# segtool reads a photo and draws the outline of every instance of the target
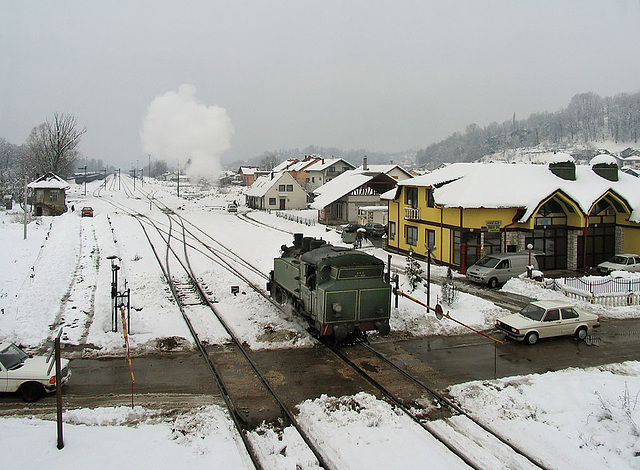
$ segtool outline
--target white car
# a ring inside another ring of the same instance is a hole
[[[27,402],[36,401],[47,392],[52,392],[56,390],[55,363],[54,356],[32,356],[26,353],[19,347],[13,343],[5,342],[0,345],[0,392],[16,392]],[[61,359],[61,381],[63,385],[68,382],[71,374],[68,359]]]
[[[581,311],[572,304],[559,301],[542,300],[531,302],[518,313],[506,316],[496,321],[496,327],[510,338],[532,345],[537,343],[538,339],[566,335],[574,335],[578,340],[583,340],[589,335],[589,330],[600,326],[599,316]]]
[[[636,254],[618,254],[608,260],[597,265],[598,272],[607,275],[614,271],[621,271],[640,272],[640,256]]]

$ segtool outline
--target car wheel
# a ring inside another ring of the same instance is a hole
[[[42,385],[38,383],[33,382],[29,382],[24,384],[20,387],[19,393],[22,398],[25,402],[32,402],[36,401],[44,395],[44,389]]]
[[[491,277],[489,281],[488,282],[488,287],[492,288],[492,289],[497,287],[498,285],[498,279],[494,277],[492,279]]]
[[[525,338],[525,342],[530,345],[533,345],[537,343],[538,339],[538,334],[534,332],[530,332],[532,333],[528,333]]]
[[[585,340],[588,334],[587,328],[583,327],[580,327],[575,333],[575,335],[576,339],[581,340]]]

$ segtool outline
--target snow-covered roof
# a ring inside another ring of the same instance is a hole
[[[245,193],[247,196],[262,197],[275,185],[281,183],[282,178],[288,179],[287,184],[298,184],[291,174],[287,172],[281,172],[279,173],[274,173],[273,176],[269,175],[265,175],[258,177]]]
[[[595,202],[608,191],[612,190],[627,201],[634,210],[629,220],[640,222],[640,179],[619,171],[619,181],[610,181],[596,174],[590,166],[576,165],[576,180],[564,180],[550,171],[547,165],[495,163],[456,163],[421,176],[401,181],[398,186],[411,186],[432,187],[435,200],[438,205],[446,207],[481,208],[498,208],[517,207],[526,210],[519,222],[525,222],[530,218],[540,203],[556,192],[561,191],[576,202],[583,212],[587,213]],[[384,199],[394,199],[397,191],[392,189],[380,196]]]
[[[368,164],[366,170],[364,170],[362,165],[354,170],[360,172],[368,172],[389,174],[391,172],[396,169],[404,173],[409,177],[412,175],[397,164],[380,164],[372,165]]]
[[[281,172],[287,170],[293,165],[299,162],[299,160],[294,158],[290,159],[288,159],[275,166],[272,171],[277,172]]]
[[[592,158],[589,162],[591,166],[598,164],[613,164],[617,165],[617,161],[615,157],[609,154],[601,154]]]
[[[547,160],[550,163],[561,163],[568,162],[575,163],[575,161],[574,157],[567,153],[565,153],[559,152],[548,157]]]
[[[300,161],[299,161],[292,164],[288,167],[285,169],[288,171],[299,171],[306,170],[308,166],[309,167],[315,163],[315,159],[308,159]]]
[[[341,174],[313,191],[317,196],[311,206],[313,209],[322,209],[338,199],[348,194],[352,191],[370,181],[375,176],[359,173],[354,170],[350,170]]]
[[[64,180],[53,173],[49,172],[33,181],[27,185],[29,188],[50,189],[69,189],[70,185]]]
[[[242,174],[249,175],[256,174],[254,173],[260,169],[257,167],[240,167],[240,173]]]
[[[341,158],[323,158],[319,159],[306,169],[306,171],[322,171],[327,168],[337,163],[342,162],[349,165],[350,167],[354,167],[350,163],[345,160]]]

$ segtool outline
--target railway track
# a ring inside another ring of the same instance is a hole
[[[154,201],[167,217],[168,223],[161,224],[136,214],[131,213],[139,222],[149,241],[196,344],[217,382],[226,404],[256,468],[263,468],[247,435],[254,425],[247,418],[244,408],[249,405],[233,397],[225,382],[221,364],[216,362],[209,353],[206,345],[201,342],[190,318],[189,308],[194,306],[207,307],[223,326],[230,338],[230,353],[243,356],[252,372],[270,394],[280,410],[278,424],[282,426],[293,425],[314,454],[322,468],[331,468],[321,452],[297,422],[293,414],[279,397],[267,379],[261,372],[204,291],[190,265],[188,250],[193,250],[210,259],[245,282],[258,293],[278,308],[283,308],[274,303],[266,292],[255,281],[256,277],[263,280],[268,277],[208,234],[167,207]],[[543,464],[471,416],[454,403],[364,343],[358,348],[343,350],[330,348],[335,355],[374,387],[389,401],[472,468],[489,468],[506,464],[510,468],[544,468]],[[398,383],[399,378],[409,383],[420,393],[427,393],[437,406],[426,409],[415,403],[410,403],[391,387],[376,379],[371,371],[379,371],[383,365],[394,372],[396,379],[391,381],[387,380],[387,384]],[[166,246],[163,261],[147,231],[151,226],[161,238]],[[357,349],[365,349],[369,355],[355,360],[349,357]],[[169,267],[172,260],[180,265],[181,276],[173,275]],[[486,452],[473,451],[483,447],[499,449],[495,455],[487,456]],[[180,243],[183,254],[179,254],[171,247],[172,239]],[[459,448],[460,440],[465,440],[464,451]],[[377,365],[371,366],[372,357],[376,359]],[[438,420],[433,422],[434,409]],[[370,361],[363,367],[364,360]],[[180,226],[177,231],[174,224]]]
[[[201,340],[192,320],[191,306],[205,306],[222,326],[230,338],[229,346],[232,353],[241,355],[253,375],[264,389],[266,394],[275,402],[279,412],[278,420],[273,420],[272,425],[285,427],[293,426],[318,461],[318,465],[326,469],[332,468],[318,447],[297,421],[293,412],[288,408],[265,376],[260,371],[244,346],[227,323],[224,317],[210,299],[198,280],[191,265],[188,251],[190,246],[187,242],[187,229],[182,218],[172,213],[167,213],[169,224],[168,231],[151,223],[161,237],[166,248],[163,259],[145,224],[137,217],[143,231],[152,248],[186,324],[198,349],[214,377],[233,421],[252,461],[256,468],[264,468],[259,455],[249,436],[258,423],[251,422],[241,404],[243,400],[238,395],[242,391],[229,386],[231,381],[225,379],[225,375]],[[173,235],[173,225],[176,221],[180,227],[181,237]],[[182,254],[171,246],[172,240],[178,240]],[[172,261],[177,264],[180,275],[173,274],[171,270]],[[233,272],[238,273],[232,266],[228,266]],[[262,407],[270,407],[262,402]]]
[[[547,468],[538,459],[530,455],[510,440],[480,421],[451,400],[389,359],[367,343],[358,343],[357,348],[341,349],[331,347],[332,351],[355,370],[371,384],[382,392],[385,398],[438,440],[468,465],[474,469],[495,468]],[[427,406],[416,403],[414,397],[421,393],[426,393],[431,405]],[[494,450],[489,455],[482,450],[487,448]],[[384,378],[384,385],[376,376]]]

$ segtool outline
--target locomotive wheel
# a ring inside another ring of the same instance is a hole
[[[276,284],[275,289],[274,298],[276,302],[282,305],[286,302],[286,295],[282,288]]]

